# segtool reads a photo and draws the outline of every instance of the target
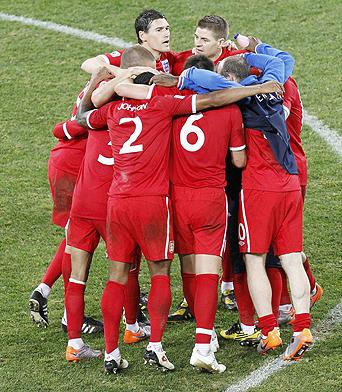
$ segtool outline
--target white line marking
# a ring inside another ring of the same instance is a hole
[[[10,14],[0,13],[0,20],[12,21],[43,28],[55,31],[85,39],[125,48],[131,46],[132,44],[116,37],[109,37],[92,32],[69,27],[51,22],[47,22],[21,16],[9,15]],[[292,365],[295,362],[285,362],[278,358],[267,363],[252,373],[240,382],[229,387],[225,392],[240,392],[247,391],[251,388],[259,385],[271,375],[286,366]],[[310,127],[315,132],[342,158],[342,137],[322,123],[318,118],[304,111],[304,123]],[[336,325],[342,321],[342,300],[335,308],[330,311],[326,319],[322,321],[316,328],[318,335],[315,340],[322,340]]]
[[[291,361],[291,362],[283,361],[280,357],[269,361],[251,373],[240,381],[228,387],[224,392],[245,392],[260,385],[272,375],[283,368],[300,362]],[[314,337],[314,344],[319,341],[323,341],[336,326],[342,322],[342,301],[332,309],[323,320],[319,322],[312,332]]]
[[[25,17],[21,16],[12,15],[4,13],[0,13],[0,20],[10,21],[15,22],[19,22],[23,24],[30,25],[46,29],[55,31],[74,36],[80,38],[89,40],[108,44],[117,47],[124,48],[132,46],[132,44],[121,39],[116,37],[109,37],[92,32],[79,29],[51,22],[43,21]]]
[[[338,154],[341,159],[342,157],[342,137],[328,127],[324,124],[316,117],[310,114],[304,110],[303,115],[304,124],[308,125],[311,129],[319,135],[334,151]]]

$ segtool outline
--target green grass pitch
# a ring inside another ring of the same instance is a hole
[[[49,299],[50,327],[41,331],[31,323],[27,310],[28,297],[43,273],[62,235],[62,231],[51,225],[51,203],[47,178],[47,163],[49,151],[55,142],[51,134],[54,123],[68,118],[72,103],[88,77],[79,69],[83,59],[111,50],[110,46],[19,23],[0,21],[0,74],[1,88],[0,145],[0,219],[1,225],[0,248],[0,391],[220,391],[247,375],[264,362],[255,352],[229,342],[222,342],[217,358],[227,365],[227,371],[220,375],[199,374],[190,367],[189,360],[193,342],[194,323],[169,325],[166,330],[164,347],[177,368],[173,374],[163,374],[143,365],[144,342],[130,348],[121,344],[121,351],[130,362],[129,370],[113,377],[104,376],[102,361],[70,365],[64,359],[66,337],[59,327],[64,305],[62,282],[56,284]],[[295,76],[300,88],[305,108],[341,135],[342,109],[339,32],[342,14],[342,3],[338,0],[315,1],[303,0],[256,0],[252,2],[222,1],[214,2],[181,0],[171,1],[114,1],[18,0],[14,2],[0,0],[0,12],[49,21],[135,42],[134,18],[143,8],[155,8],[165,12],[171,25],[173,50],[191,48],[196,19],[207,14],[218,14],[230,20],[231,36],[238,31],[255,35],[275,46],[291,52],[296,60]],[[309,164],[309,185],[305,209],[305,247],[317,279],[325,289],[324,298],[313,308],[313,326],[341,301],[341,160],[308,126],[303,127],[303,141]],[[256,391],[340,391],[342,383],[341,364],[341,326],[335,329],[324,342],[318,343],[303,361],[274,375],[259,387]],[[87,313],[100,317],[99,301],[106,279],[106,264],[103,244],[95,255],[86,295]],[[181,297],[178,263],[175,259],[172,271],[173,307]],[[225,312],[220,306],[216,322],[218,328],[231,326],[237,314]],[[94,347],[104,348],[103,339],[91,337],[86,341]],[[146,267],[143,265],[142,286],[147,290]],[[289,338],[290,330],[286,328],[283,334],[285,343]]]

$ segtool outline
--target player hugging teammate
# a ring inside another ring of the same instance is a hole
[[[292,322],[293,336],[283,355],[284,360],[298,360],[312,344],[310,328],[310,309],[324,292],[315,281],[303,251],[302,230],[303,204],[307,179],[305,155],[301,145],[302,109],[298,89],[292,75],[294,60],[288,53],[273,48],[252,37],[248,37],[248,46],[240,51],[228,39],[228,24],[221,16],[209,15],[199,20],[195,33],[194,49],[178,53],[170,52],[170,28],[165,16],[153,9],[140,13],[135,22],[138,44],[128,49],[115,51],[86,60],[81,68],[92,75],[90,81],[79,97],[71,120],[56,125],[54,134],[71,156],[58,155],[48,168],[54,202],[54,217],[63,215],[62,226],[66,226],[66,236],[41,283],[33,292],[29,300],[31,316],[37,324],[48,326],[47,299],[54,282],[63,270],[66,310],[63,323],[68,334],[66,359],[71,362],[102,357],[102,352],[86,345],[80,333],[103,332],[102,322],[84,316],[84,294],[92,257],[101,237],[106,242],[109,277],[101,299],[105,343],[104,367],[107,373],[114,373],[128,367],[128,361],[122,357],[119,347],[119,328],[124,308],[126,327],[123,343],[133,343],[150,338],[143,359],[167,372],[175,368],[163,349],[162,340],[167,320],[176,321],[194,317],[196,322],[195,343],[190,360],[191,366],[214,373],[224,373],[226,366],[216,361],[215,354],[219,347],[214,325],[218,301],[217,293],[221,266],[224,272],[221,282],[222,298],[228,309],[238,306],[239,320],[232,328],[219,332],[223,338],[237,340],[243,345],[255,345],[261,355],[282,345],[278,324]],[[174,252],[179,255],[185,301],[175,313],[168,317],[171,303],[170,270]],[[139,277],[141,254],[147,259],[151,282],[147,305],[150,321],[141,319]],[[290,300],[287,280],[291,291]]]

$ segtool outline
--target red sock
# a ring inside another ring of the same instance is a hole
[[[57,250],[46,271],[42,279],[42,283],[46,284],[51,288],[56,280],[59,278],[62,272],[62,261],[66,244],[66,240],[64,239],[63,239],[60,244]]]
[[[194,315],[194,304],[196,289],[196,275],[194,274],[186,273],[182,273],[183,293],[192,314]]]
[[[286,305],[291,304],[291,298],[290,300],[288,285],[287,276],[284,270],[281,267],[280,271],[282,279],[282,288],[280,304],[282,305]]]
[[[196,334],[195,341],[196,343],[209,344],[211,339],[211,332],[214,326],[215,318],[217,309],[218,295],[217,293],[219,276],[215,274],[201,274],[196,276],[196,290],[194,307],[195,305],[196,327]],[[197,333],[198,328],[204,329],[208,333]]]
[[[234,288],[235,298],[236,298],[240,322],[248,326],[252,326],[255,325],[254,318],[254,314],[255,312],[253,303],[248,289],[247,278],[247,272],[237,274],[233,274]]]
[[[150,317],[151,331],[150,342],[161,342],[168,316],[171,304],[171,296],[170,281],[170,277],[165,275],[156,275],[151,278],[151,286],[149,295],[148,300],[148,310]]]
[[[139,269],[134,269],[129,272],[127,285],[125,293],[124,305],[126,322],[128,324],[133,324],[136,322],[139,306],[140,296],[139,273]]]
[[[269,279],[271,285],[272,291],[272,309],[274,316],[275,316],[277,320],[279,316],[279,308],[281,299],[282,287],[282,277],[279,268],[266,268],[267,275]]]
[[[261,333],[265,336],[267,336],[269,332],[273,330],[276,326],[277,328],[277,321],[274,315],[275,314],[270,314],[259,318],[258,327],[261,331]]]
[[[296,313],[294,321],[292,322],[293,332],[300,332],[305,328],[310,328],[311,322],[311,318],[309,313],[304,313],[298,314]]]
[[[106,353],[110,353],[118,347],[118,340],[119,336],[120,324],[123,308],[126,287],[127,286],[114,281],[108,281],[102,295],[101,303],[101,307],[104,324],[104,328],[105,346]]]
[[[310,266],[309,261],[307,256],[306,259],[303,265],[309,280],[310,285],[310,289],[311,291],[315,289],[316,285],[316,281],[314,277],[310,268]]]
[[[231,261],[229,247],[227,246],[222,258],[222,269],[221,282],[231,282],[233,281],[233,277],[231,265]]]
[[[67,314],[68,326],[67,328],[68,332],[68,338],[70,339],[81,338],[81,331],[83,323],[84,315],[84,298],[85,286],[86,285],[72,282],[69,281],[65,297],[65,305]]]
[[[62,272],[64,284],[64,292],[66,293],[67,288],[69,281],[69,280],[71,273],[71,254],[65,253],[64,252],[62,263]]]

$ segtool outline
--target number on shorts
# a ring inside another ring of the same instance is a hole
[[[135,117],[133,118],[121,118],[119,123],[120,125],[125,123],[132,122],[135,124],[135,129],[131,136],[129,138],[123,145],[119,152],[119,154],[123,154],[130,153],[139,152],[143,151],[143,145],[141,144],[136,145],[132,146],[132,143],[134,143],[142,132],[142,122],[140,118],[139,117]]]
[[[205,141],[205,137],[204,133],[201,128],[192,124],[203,117],[203,113],[200,113],[189,116],[182,128],[180,134],[180,141],[183,148],[188,151],[193,152],[198,151],[203,145]],[[195,133],[197,137],[197,141],[193,144],[189,143],[188,138],[188,134]]]

